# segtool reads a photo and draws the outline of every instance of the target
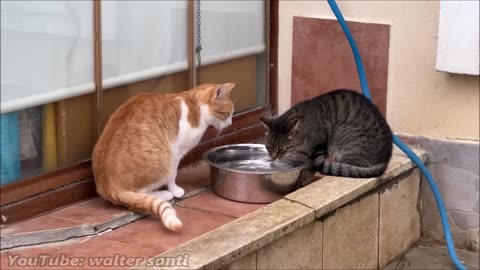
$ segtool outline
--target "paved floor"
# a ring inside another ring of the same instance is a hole
[[[81,263],[69,269],[98,269],[97,265],[93,265],[95,258],[104,258],[117,262],[117,258],[122,261],[118,266],[109,269],[125,269],[136,264],[138,260],[152,257],[208,232],[258,209],[266,204],[250,204],[235,202],[221,198],[213,193],[209,188],[211,186],[209,168],[207,164],[203,162],[196,166],[191,166],[180,169],[177,178],[177,183],[186,190],[187,194],[180,200],[176,202],[174,207],[178,216],[184,225],[184,230],[179,233],[174,233],[165,229],[158,217],[151,215],[142,219],[142,215],[134,215],[124,207],[116,206],[99,198],[84,201],[26,221],[2,227],[0,244],[3,248],[0,252],[0,269],[22,269],[26,268],[25,262],[31,262],[29,269],[51,269],[44,259],[35,260],[40,255],[45,254],[49,256],[47,260],[58,261],[62,256],[72,258],[80,258]],[[18,259],[13,258],[23,258],[22,262]],[[127,258],[128,262],[122,259]],[[55,269],[65,269],[65,267]]]
[[[442,246],[431,246],[429,247],[417,246],[408,251],[402,258],[389,264],[384,270],[403,269],[455,269],[454,265],[451,262],[446,247]],[[480,254],[477,252],[473,252],[461,250],[457,250],[457,255],[464,265],[469,270],[480,269],[479,260]]]

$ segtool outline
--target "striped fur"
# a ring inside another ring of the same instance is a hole
[[[170,230],[177,232],[182,231],[183,225],[176,215],[176,211],[169,202],[162,199],[146,193],[142,193],[129,191],[120,191],[116,196],[116,202],[124,205],[128,205],[129,208],[133,210],[145,213],[150,213],[160,217],[163,224]]]
[[[372,166],[367,167],[363,167],[351,165],[346,163],[330,162],[325,160],[322,155],[322,158],[314,159],[313,164],[312,164],[316,171],[318,171],[326,175],[340,176],[360,178],[365,178],[378,176],[382,174],[385,170],[388,164],[388,162],[376,164]]]
[[[273,159],[280,158],[291,152],[302,152],[308,155],[312,161],[312,168],[324,174],[337,176],[366,178],[379,176],[384,173],[392,154],[392,137],[390,128],[376,106],[362,95],[354,91],[345,89],[339,89],[299,103],[277,118],[267,119],[260,119],[268,129],[265,141],[266,146]]]

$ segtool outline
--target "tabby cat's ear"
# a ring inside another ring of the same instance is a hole
[[[263,125],[268,129],[270,129],[271,125],[272,119],[268,119],[263,117],[260,117],[260,120]]]
[[[289,131],[298,129],[300,123],[299,119],[296,119],[292,121],[289,121],[288,125]]]
[[[221,101],[227,101],[230,95],[230,91],[234,88],[235,84],[236,83],[227,83],[220,85],[215,89],[214,94],[215,99]]]

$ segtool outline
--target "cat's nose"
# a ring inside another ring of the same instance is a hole
[[[278,158],[278,154],[276,153],[271,153],[270,156],[272,160],[276,160]]]

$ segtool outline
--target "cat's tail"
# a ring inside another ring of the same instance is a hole
[[[326,175],[339,176],[345,177],[360,178],[365,178],[378,177],[384,173],[389,163],[382,163],[378,164],[368,167],[361,167],[348,164],[344,163],[332,162],[325,161],[319,162],[315,160],[313,164],[314,169]]]
[[[170,203],[154,196],[149,194],[133,192],[131,191],[119,191],[116,197],[118,202],[133,210],[156,215],[160,217],[163,223],[166,228],[175,232],[178,232],[182,230],[183,226],[182,222],[178,218],[175,210]]]

